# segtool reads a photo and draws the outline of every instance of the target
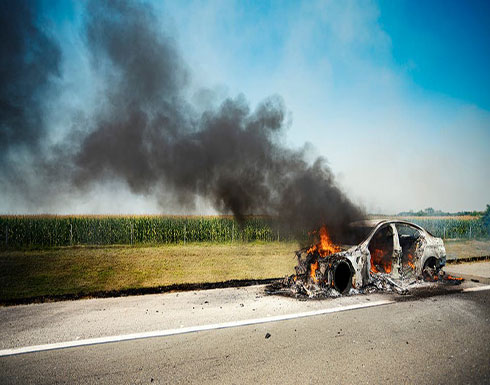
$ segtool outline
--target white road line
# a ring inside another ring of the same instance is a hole
[[[162,330],[130,334],[115,336],[111,336],[48,344],[0,350],[0,357],[21,354],[68,348],[91,345],[117,342],[148,338],[169,336],[195,332],[237,327],[251,325],[295,319],[345,311],[385,305],[395,303],[395,301],[389,300],[376,301],[337,307],[306,312],[274,316],[215,324],[196,326],[174,329]]]
[[[479,291],[490,290],[490,285],[484,285],[482,286],[478,286],[466,288],[461,291],[465,292],[475,292]]]

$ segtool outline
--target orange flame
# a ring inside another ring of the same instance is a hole
[[[382,272],[386,273],[390,273],[392,268],[392,263],[391,259],[384,250],[380,249],[374,249],[371,253],[371,272],[375,273]]]
[[[411,253],[408,253],[407,256],[407,264],[412,268],[410,269],[415,270],[416,268],[414,262],[413,262],[415,258],[414,257]]]
[[[318,250],[318,254],[322,257],[324,257],[337,252],[341,251],[341,248],[333,243],[330,238],[327,229],[324,224],[319,230],[319,234],[320,238],[318,243],[309,248],[307,252],[309,254],[313,253]]]
[[[323,225],[318,232],[314,232],[315,235],[319,234],[319,238],[318,243],[310,247],[307,251],[308,255],[317,252],[319,256],[323,258],[334,253],[341,251],[341,248],[333,243],[328,233],[327,229],[325,225]],[[318,282],[318,279],[316,277],[316,272],[319,268],[319,264],[318,259],[314,259],[316,260],[310,264],[310,277],[314,282]]]
[[[317,259],[315,262],[310,265],[310,277],[314,280],[312,281],[317,282],[316,273],[317,268],[318,270],[319,264]]]
[[[449,276],[448,274],[447,279],[452,280],[458,281],[462,281],[464,279],[461,277],[454,277],[450,275]]]

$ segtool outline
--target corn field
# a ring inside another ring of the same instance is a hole
[[[409,221],[421,226],[434,235],[446,239],[466,239],[485,238],[489,237],[488,230],[483,222],[480,218],[472,219],[463,219],[447,218],[442,217],[435,219],[419,218],[415,219],[410,217]]]
[[[44,216],[0,216],[0,248],[47,247],[78,245],[102,245],[173,244],[183,244],[187,242],[210,242],[289,241],[293,240],[292,235],[274,230],[270,218],[262,217],[250,217],[240,226],[233,218],[224,216],[208,217],[146,216]],[[490,237],[482,219],[461,219],[440,217],[436,219],[420,218],[412,218],[408,220],[420,225],[436,236],[446,239],[452,238],[467,239]]]
[[[47,247],[77,245],[150,244],[174,244],[192,242],[277,241],[289,240],[292,238],[272,229],[269,219],[260,217],[250,217],[240,226],[232,217],[177,217],[155,216],[0,216],[0,247]]]

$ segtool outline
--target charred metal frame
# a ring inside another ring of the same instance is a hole
[[[317,253],[305,255],[306,248],[297,252],[298,262],[295,275],[305,277],[309,286],[315,286],[319,288],[333,288],[341,294],[346,293],[352,288],[358,290],[368,285],[383,286],[390,286],[398,291],[402,292],[407,283],[423,277],[427,272],[433,274],[441,269],[446,264],[446,252],[442,239],[435,237],[420,226],[406,221],[380,221],[363,242],[346,250],[322,258]],[[393,248],[389,272],[379,270],[371,266],[372,258],[369,248],[370,243],[377,232],[387,227],[391,229]],[[407,226],[417,231],[419,236],[414,241],[414,249],[410,256],[410,266],[406,267],[408,262],[403,260],[403,251],[399,241],[399,235],[397,226]]]

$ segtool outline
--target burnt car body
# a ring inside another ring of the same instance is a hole
[[[442,239],[434,236],[420,226],[409,222],[398,220],[380,221],[361,243],[346,250],[331,254],[323,257],[318,254],[310,253],[305,255],[305,250],[300,250],[297,254],[299,262],[296,274],[308,277],[309,287],[333,288],[340,293],[347,293],[352,288],[357,290],[369,286],[390,286],[398,291],[403,291],[406,285],[424,277],[434,277],[446,263],[446,252]]]

